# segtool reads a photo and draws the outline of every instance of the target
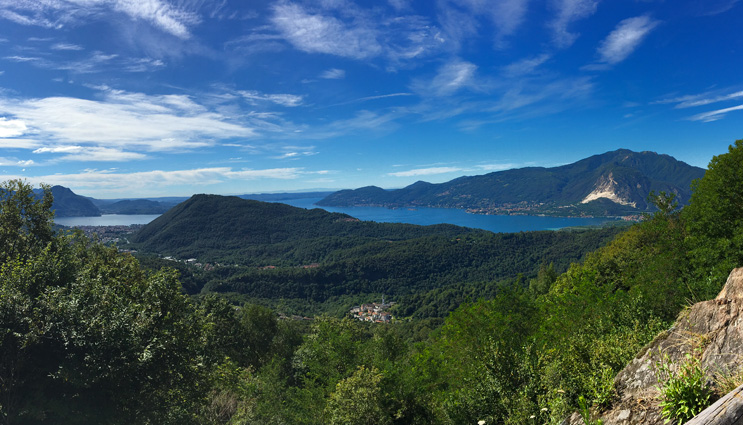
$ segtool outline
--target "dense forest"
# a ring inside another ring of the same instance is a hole
[[[536,275],[459,306],[437,329],[422,333],[417,319],[382,326],[322,315],[311,321],[282,320],[270,309],[250,304],[236,306],[217,295],[192,298],[184,294],[173,270],[145,271],[133,257],[85,238],[82,234],[54,232],[50,189],[38,200],[25,182],[7,181],[0,190],[0,422],[7,424],[87,423],[312,424],[461,424],[465,423],[558,424],[584,400],[599,409],[613,398],[613,377],[642,347],[668,326],[688,303],[716,296],[731,268],[743,265],[743,140],[738,141],[725,153],[713,158],[704,177],[694,182],[689,204],[680,211],[673,195],[658,193],[651,198],[659,210],[561,273],[544,263]],[[453,283],[434,290],[455,292],[467,289]]]

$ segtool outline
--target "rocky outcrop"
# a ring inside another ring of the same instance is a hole
[[[731,272],[723,289],[715,299],[698,303],[683,311],[672,328],[657,337],[636,356],[615,378],[616,400],[608,410],[598,413],[605,425],[661,425],[665,422],[660,413],[656,376],[654,366],[663,355],[675,362],[681,361],[688,353],[700,358],[707,375],[708,382],[714,385],[716,376],[728,376],[740,370],[743,365],[743,268],[738,268]],[[582,425],[583,422],[578,414],[574,414],[563,423],[573,425]]]

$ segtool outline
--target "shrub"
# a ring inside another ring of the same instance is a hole
[[[705,369],[701,364],[700,359],[688,353],[682,362],[676,363],[670,360],[667,355],[663,356],[655,366],[658,383],[658,388],[661,394],[661,401],[662,415],[665,419],[665,424],[675,419],[678,424],[683,424],[695,416],[711,404],[711,398],[712,392],[705,379]]]

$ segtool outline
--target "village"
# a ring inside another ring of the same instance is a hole
[[[358,320],[377,323],[390,323],[394,318],[388,310],[396,303],[394,302],[385,303],[383,296],[381,303],[368,303],[352,307],[349,312],[350,316]]]

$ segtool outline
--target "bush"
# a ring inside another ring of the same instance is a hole
[[[675,419],[678,424],[683,424],[695,416],[711,404],[711,398],[712,392],[706,382],[705,369],[701,364],[700,360],[688,353],[681,363],[672,362],[665,354],[655,366],[658,380],[658,388],[661,394],[661,401],[662,415],[665,419],[665,424]]]

